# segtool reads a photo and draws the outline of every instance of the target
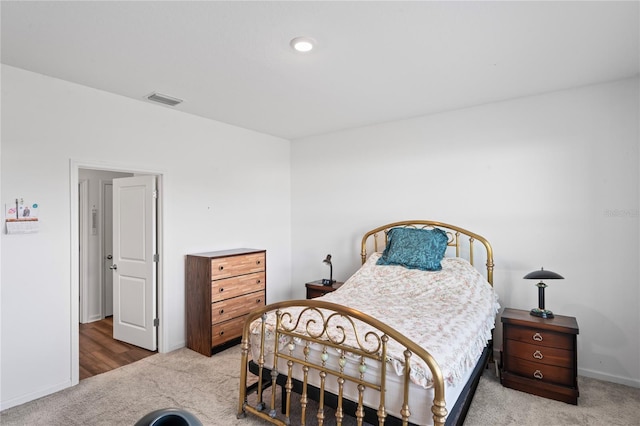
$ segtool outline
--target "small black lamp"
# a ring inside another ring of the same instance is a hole
[[[323,263],[328,264],[330,268],[330,276],[329,280],[325,279],[322,280],[322,284],[325,285],[329,286],[334,284],[335,282],[332,277],[332,263],[331,258],[333,257],[329,253],[323,261]]]
[[[545,270],[542,267],[540,270],[534,271],[524,276],[524,279],[536,279],[540,280],[536,285],[538,288],[538,308],[535,308],[530,311],[531,315],[543,318],[554,318],[552,311],[545,309],[545,288],[548,286],[541,280],[555,279],[565,279],[560,275],[551,271]]]

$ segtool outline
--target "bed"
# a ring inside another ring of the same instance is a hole
[[[456,226],[434,221],[416,220],[391,223],[364,233],[361,244],[361,267],[337,290],[317,299],[284,301],[266,306],[250,313],[244,325],[241,346],[240,392],[238,406],[239,418],[249,413],[276,424],[323,424],[330,420],[336,424],[424,424],[447,425],[462,424],[478,383],[492,352],[492,332],[499,307],[498,298],[492,286],[494,265],[491,244],[482,236]]]

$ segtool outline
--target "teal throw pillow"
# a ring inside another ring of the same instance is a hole
[[[388,243],[382,255],[377,261],[376,265],[401,265],[410,269],[417,269],[429,271],[438,271],[442,269],[441,262],[444,256],[447,247],[448,239],[447,234],[442,230],[438,228],[428,229],[404,228],[392,228],[388,233]]]

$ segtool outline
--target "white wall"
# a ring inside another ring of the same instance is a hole
[[[164,238],[161,265],[164,277],[163,308],[163,351],[185,346],[184,256],[189,253],[238,247],[263,248],[267,250],[268,289],[267,296],[269,302],[287,299],[290,293],[290,141],[182,113],[172,109],[122,97],[2,65],[2,143],[1,184],[2,204],[18,197],[39,202],[40,232],[32,235],[2,235],[1,283],[1,408],[7,408],[69,386],[72,378],[71,365],[72,338],[70,330],[71,307],[71,239],[70,160],[134,170],[153,170],[162,173]]]
[[[364,232],[384,223],[408,219],[430,219],[455,224],[487,237],[495,250],[495,284],[503,306],[529,310],[537,305],[537,288],[522,276],[543,266],[564,276],[564,280],[547,283],[546,307],[558,314],[576,316],[579,325],[578,348],[579,373],[640,387],[640,281],[638,263],[639,209],[639,85],[635,79],[536,96],[292,141],[292,194],[293,280],[294,296],[304,297],[304,282],[328,275],[321,261],[328,252],[334,256],[334,277],[344,281],[359,266],[359,242]],[[502,346],[498,330],[496,347]]]
[[[547,307],[557,313],[576,316],[579,323],[579,373],[638,386],[640,382],[638,203],[639,180],[638,79],[549,94],[299,140],[294,143],[32,73],[2,65],[2,147],[0,192],[3,204],[19,196],[40,203],[40,233],[32,235],[2,235],[0,337],[1,409],[7,408],[69,386],[71,377],[70,160],[127,169],[160,171],[163,176],[164,274],[165,351],[184,345],[184,254],[242,246],[268,250],[268,302],[304,296],[304,282],[327,275],[322,259],[328,253],[333,253],[335,278],[345,279],[359,266],[359,242],[363,232],[380,224],[410,218],[429,218],[456,224],[484,235],[493,243],[496,256],[496,284],[503,306],[529,309],[537,304],[536,287],[521,276],[543,265],[566,277],[547,288]]]

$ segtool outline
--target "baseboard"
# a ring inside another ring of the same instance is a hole
[[[616,383],[636,388],[640,388],[640,379],[636,379],[608,374],[597,371],[582,368],[578,368],[578,375],[596,379]]]
[[[62,390],[71,387],[72,385],[71,381],[66,381],[59,384],[48,388],[27,394],[5,401],[0,401],[0,411],[26,403]]]
[[[186,341],[183,341],[176,344],[172,345],[167,348],[169,349],[165,351],[159,350],[159,352],[163,353],[167,353],[172,352],[181,348],[186,347]]]
[[[99,321],[105,318],[101,315],[99,314],[95,314],[97,315],[90,316],[86,323],[89,323]]]

